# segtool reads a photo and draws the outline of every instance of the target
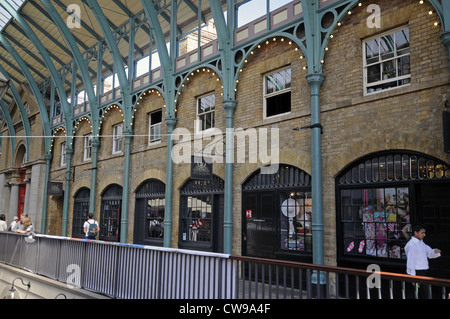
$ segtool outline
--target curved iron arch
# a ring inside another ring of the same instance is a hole
[[[354,161],[347,166],[337,175],[336,180],[337,186],[348,185],[357,185],[373,183],[399,182],[423,180],[450,180],[450,164],[432,156],[419,152],[407,150],[388,150],[370,154]],[[382,173],[386,174],[386,178],[380,179]],[[392,173],[392,178],[388,178],[390,173]]]
[[[224,189],[224,180],[220,177],[214,174],[212,180],[197,180],[189,178],[184,182],[180,188],[180,195],[184,195],[214,193],[223,193]]]
[[[270,174],[261,174],[261,168],[257,169],[252,173],[242,182],[241,186],[243,191],[252,190],[259,190],[279,188],[307,187],[310,188],[311,186],[311,175],[297,167],[292,165],[285,164],[279,163],[279,169],[276,173]]]

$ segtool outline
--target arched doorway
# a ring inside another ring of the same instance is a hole
[[[190,179],[180,188],[180,216],[179,247],[182,248],[218,252],[223,252],[223,232],[224,210],[224,181],[219,177],[214,174],[212,180],[196,180]]]
[[[411,235],[411,223],[423,223],[427,229],[427,236],[424,240],[428,245],[446,251],[450,251],[450,165],[428,155],[409,151],[394,150],[373,154],[354,163],[336,177],[337,258],[339,266],[358,268],[365,268],[369,264],[376,263],[385,271],[406,273],[406,258],[404,247]],[[441,258],[430,260],[430,276],[450,278],[450,256],[444,253]]]
[[[122,204],[122,193],[123,191],[122,186],[115,184],[111,184],[103,193],[101,199],[100,226],[99,239],[101,240],[118,242],[120,238],[120,224]]]
[[[85,234],[83,228],[84,223],[88,218],[89,209],[90,201],[90,189],[84,187],[78,190],[74,198],[74,203],[72,225],[72,237],[79,238],[84,238]]]
[[[253,173],[242,185],[242,251],[243,255],[266,258],[294,260],[308,262],[312,262],[312,247],[311,218],[312,209],[310,175],[300,169],[290,165],[280,164],[278,172],[271,174],[262,174],[260,169]]]
[[[162,181],[155,179],[148,179],[137,189],[135,196],[135,211],[134,234],[134,242],[138,244],[163,246],[165,206],[165,185]]]

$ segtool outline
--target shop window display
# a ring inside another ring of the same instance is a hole
[[[199,180],[191,179],[186,182],[180,190],[180,220],[179,247],[181,248],[220,252],[223,250],[222,244],[223,240],[222,230],[223,228],[223,217],[224,201],[223,190],[224,180],[214,175],[211,180]]]
[[[381,152],[377,155],[362,160],[350,166],[336,178],[337,183],[336,194],[338,198],[337,207],[338,236],[337,240],[340,248],[340,256],[352,258],[359,256],[372,257],[378,257],[397,260],[406,259],[404,247],[411,236],[411,223],[420,222],[420,217],[417,213],[418,198],[416,192],[415,207],[410,199],[418,185],[436,182],[440,183],[450,180],[450,168],[446,163],[426,155],[405,151],[396,151],[391,153]]]
[[[280,237],[281,249],[285,249],[295,251],[311,251],[312,245],[311,220],[312,206],[311,192],[280,192],[280,200],[281,204],[280,215]]]
[[[395,187],[391,188],[367,188],[352,190],[341,190],[341,204],[342,220],[344,232],[344,254],[355,255],[363,255],[393,258],[405,258],[404,247],[410,234],[409,192],[407,187]]]

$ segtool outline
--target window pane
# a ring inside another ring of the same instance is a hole
[[[240,5],[237,9],[237,26],[238,28],[266,14],[266,0],[254,0],[244,3],[246,4]]]
[[[290,69],[286,69],[279,72],[277,72],[273,74],[267,75],[265,79],[266,81],[266,94],[268,94],[283,90],[291,87],[291,71]]]
[[[291,2],[293,0],[271,0],[269,1],[270,5],[270,10],[271,12]]]
[[[374,63],[379,61],[379,50],[378,39],[376,39],[366,42],[366,47],[365,45],[366,51],[366,64],[369,64]]]
[[[405,258],[404,247],[407,241],[402,229],[409,221],[409,200],[407,187],[400,188],[380,188],[376,189],[364,188],[358,190],[363,196],[362,200],[355,201],[353,196],[359,196],[357,190],[341,190],[341,207],[342,239],[343,250],[345,255],[352,255],[369,256],[400,259]]]
[[[408,55],[406,56],[404,56],[398,59],[397,60],[397,70],[398,76],[409,75],[410,73],[410,56]]]
[[[151,113],[151,124],[154,125],[152,124],[157,124],[162,122],[162,111],[156,111],[158,112]]]
[[[199,98],[198,109],[198,114],[205,113],[203,112],[208,112],[214,110],[215,104],[215,94],[212,94],[207,96]]]
[[[380,38],[380,55],[382,60],[385,60],[393,57],[394,55],[394,46],[393,35],[388,35]]]
[[[380,66],[381,65],[377,64],[367,68],[367,79],[368,83],[372,83],[375,82],[380,81],[381,77]]]
[[[268,117],[280,114],[286,113],[291,111],[291,92],[285,92],[287,93],[280,94],[270,97],[266,99],[266,117]]]
[[[397,55],[400,55],[404,54],[409,53],[409,46],[410,48],[409,39],[409,29],[404,29],[395,33],[395,42],[397,53]]]
[[[395,60],[389,60],[391,61],[384,62],[382,63],[383,73],[383,80],[394,78],[396,77],[396,71],[395,64]]]

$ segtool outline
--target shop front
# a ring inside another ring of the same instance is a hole
[[[436,158],[424,154],[407,151],[391,151],[374,154],[351,165],[336,178],[337,262],[339,266],[366,269],[369,264],[378,264],[382,271],[406,273],[406,257],[404,248],[411,235],[411,225],[415,223],[424,224],[427,229],[427,236],[424,241],[432,247],[441,249],[444,253],[441,258],[430,260],[430,276],[450,278],[450,255],[444,252],[450,252],[450,166]]]
[[[311,230],[312,210],[310,175],[300,169],[290,165],[280,164],[279,170],[273,174],[263,174],[260,169],[255,172],[242,184],[242,223],[243,227],[242,238],[242,253],[247,256],[306,262],[312,262],[312,234]]]

